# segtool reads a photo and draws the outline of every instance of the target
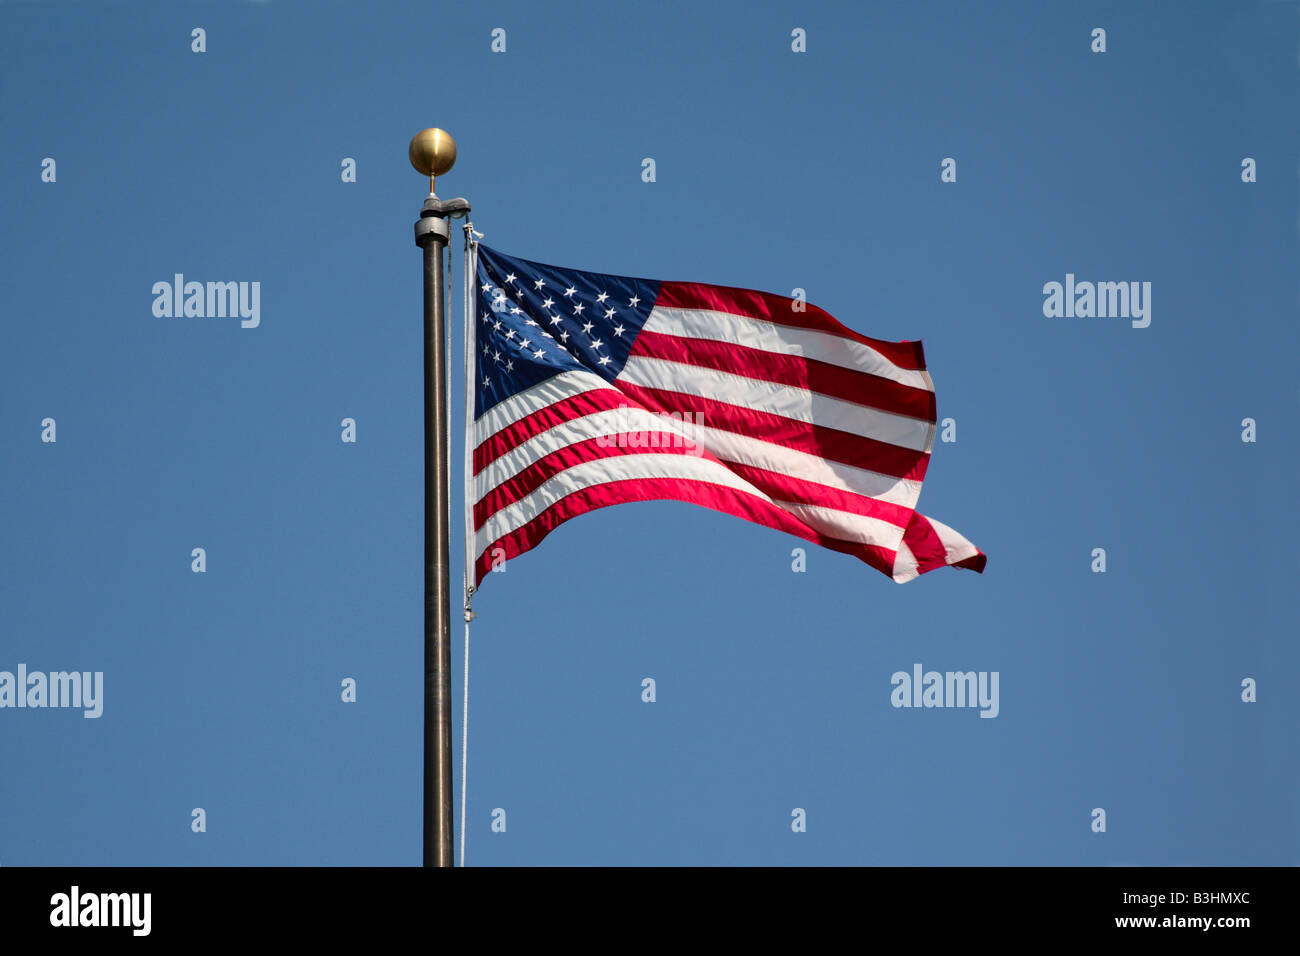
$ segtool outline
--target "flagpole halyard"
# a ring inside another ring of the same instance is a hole
[[[465,636],[463,657],[464,677],[462,696],[462,758],[460,822],[460,866],[464,868],[466,859],[468,721],[469,715],[469,686],[470,624],[476,615],[472,609],[472,596],[475,590],[473,502],[473,472],[472,468],[473,426],[475,409],[477,340],[476,333],[476,234],[467,216],[464,226],[463,339],[465,346],[463,464],[463,532],[464,542],[463,573]]]

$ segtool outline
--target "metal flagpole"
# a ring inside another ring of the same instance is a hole
[[[415,225],[415,242],[423,251],[425,519],[424,523],[425,553],[425,649],[423,799],[423,866],[453,866],[450,619],[448,384],[446,370],[447,331],[444,310],[444,259],[450,234],[449,217],[463,217],[471,210],[466,199],[439,200],[434,193],[435,177],[449,172],[456,159],[456,145],[448,133],[434,127],[417,133],[409,145],[409,158],[415,170],[430,177],[430,191]]]

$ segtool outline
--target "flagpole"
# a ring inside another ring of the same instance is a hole
[[[439,200],[434,193],[435,177],[448,173],[456,160],[456,146],[450,135],[439,129],[424,129],[411,140],[408,156],[415,170],[430,177],[430,191],[415,225],[415,242],[423,252],[424,414],[425,497],[424,506],[424,658],[423,831],[423,866],[453,866],[451,708],[449,510],[450,505],[446,318],[444,313],[445,253],[450,236],[449,217],[465,216],[470,208],[466,199]]]

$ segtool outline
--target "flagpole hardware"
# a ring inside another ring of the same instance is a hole
[[[449,216],[466,215],[470,205],[463,199],[440,201],[434,191],[435,177],[449,172],[456,159],[456,143],[444,130],[429,128],[412,137],[407,153],[414,169],[429,177],[430,191],[415,225],[415,241],[423,253],[424,464],[424,633],[423,862],[425,866],[452,866],[452,785],[450,655],[451,588],[449,551],[450,467],[447,385],[447,332],[444,312],[445,254],[450,237]]]
[[[457,159],[457,149],[453,138],[443,130],[436,128],[427,128],[417,133],[412,139],[408,148],[408,156],[413,167],[422,174],[430,177],[430,198],[435,196],[435,178],[450,171]]]
[[[422,218],[431,216],[438,217],[465,218],[471,210],[468,200],[461,198],[456,198],[445,200],[440,200],[435,196],[430,196],[424,203],[421,214]]]
[[[465,218],[470,211],[470,205],[467,199],[461,198],[441,200],[432,195],[424,201],[420,216],[415,225],[415,243],[420,246],[435,235],[444,243],[450,242],[450,228],[448,218]]]
[[[450,228],[447,219],[435,215],[422,212],[421,217],[415,224],[415,242],[419,247],[436,237],[445,245],[450,239]]]

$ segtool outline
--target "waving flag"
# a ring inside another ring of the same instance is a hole
[[[936,418],[934,390],[919,342],[883,342],[854,333],[816,306],[762,292],[694,283],[664,282],[572,270],[511,257],[478,245],[475,403],[472,442],[475,583],[496,564],[530,550],[558,525],[584,512],[623,502],[670,499],[700,504],[856,556],[900,583],[949,564],[982,572],[986,557],[956,531],[915,511],[933,445]]]

